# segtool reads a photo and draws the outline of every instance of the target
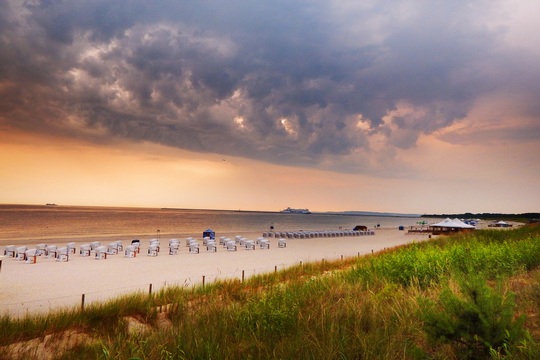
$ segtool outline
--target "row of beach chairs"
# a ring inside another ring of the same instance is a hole
[[[218,246],[222,246],[227,251],[236,251],[240,248],[243,248],[247,250],[255,250],[256,248],[263,249],[270,249],[270,241],[264,237],[260,237],[255,240],[250,240],[242,236],[238,235],[233,239],[223,236],[219,238],[218,242],[216,243],[215,239],[211,239],[207,237],[203,238],[202,246],[205,247],[208,252],[217,252]],[[199,253],[201,247],[198,241],[191,237],[186,239],[186,245],[189,249],[189,253]],[[278,239],[278,247],[282,248],[286,247],[286,239]]]
[[[345,230],[327,230],[323,231],[286,231],[280,232],[276,231],[264,232],[262,237],[289,238],[329,238],[333,237],[356,236],[371,235],[375,235],[375,232],[372,230],[363,231]]]
[[[265,249],[270,249],[270,241],[264,237],[260,237],[255,240],[250,240],[244,237],[237,235],[233,240],[222,235],[218,242],[207,237],[203,238],[202,244],[196,239],[190,236],[186,240],[186,245],[190,254],[195,254],[200,253],[202,247],[206,248],[206,252],[216,252],[220,245],[228,251],[237,251],[239,247],[248,250],[255,250],[256,248]],[[70,255],[76,253],[75,242],[70,242],[66,246],[58,247],[54,245],[40,244],[30,250],[27,246],[20,246],[10,245],[5,247],[4,255],[28,263],[36,263],[38,256],[44,256],[48,258],[53,258],[57,261],[68,261]],[[116,241],[103,245],[98,241],[80,245],[79,250],[79,255],[83,257],[89,257],[93,255],[96,260],[101,260],[106,259],[110,255],[116,255],[124,251],[124,257],[133,258],[140,254],[141,248],[141,241],[136,239],[131,241],[130,245],[124,246],[121,240]],[[159,239],[151,239],[147,251],[147,256],[158,256],[160,249],[160,243]],[[177,239],[170,239],[168,244],[169,248],[169,255],[175,255],[180,253],[180,241]],[[286,239],[280,238],[278,241],[278,247],[282,248],[286,247]]]
[[[29,248],[26,246],[21,246],[9,245],[5,247],[4,254],[5,256],[13,258],[19,261],[23,261],[27,263],[37,263],[37,257],[41,256],[54,259],[57,261],[66,262],[69,260],[69,255],[75,253],[75,243],[71,242],[59,248],[57,245],[37,244],[35,248]]]

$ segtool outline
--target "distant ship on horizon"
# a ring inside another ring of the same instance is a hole
[[[311,212],[307,209],[296,209],[288,207],[280,212],[283,214],[311,214]]]

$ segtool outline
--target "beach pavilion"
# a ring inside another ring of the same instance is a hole
[[[429,225],[429,229],[433,235],[437,235],[454,233],[463,231],[467,231],[474,230],[475,226],[467,224],[457,218],[455,219],[446,218],[446,219],[440,222]]]
[[[511,225],[506,222],[501,220],[501,221],[496,222],[493,226],[496,227],[501,227],[504,228],[513,226]]]

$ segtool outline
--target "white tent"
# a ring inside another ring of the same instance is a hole
[[[467,224],[462,221],[458,219],[452,219],[448,218],[438,223],[430,224],[429,229],[432,233],[434,235],[447,234],[457,232],[470,230],[475,229],[475,226]]]
[[[458,219],[454,219],[446,218],[446,219],[438,223],[432,224],[429,225],[432,227],[450,228],[463,229],[471,229],[475,228],[475,226],[469,225]]]
[[[494,224],[490,224],[489,226],[500,227],[507,228],[505,227],[509,227],[513,226],[511,225],[510,224],[506,222],[501,220],[502,221],[499,221]]]

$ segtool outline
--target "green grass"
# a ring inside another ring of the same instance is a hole
[[[255,276],[243,282],[236,280],[221,281],[192,289],[168,288],[151,295],[141,293],[123,297],[101,304],[79,309],[23,318],[0,317],[0,359],[39,358],[36,347],[50,333],[54,340],[38,351],[51,351],[57,359],[130,359],[453,359],[486,357],[512,359],[540,358],[540,270],[540,226],[529,226],[512,230],[483,230],[464,235],[439,238],[364,257],[299,265],[281,271]],[[80,340],[66,345],[66,333],[75,332],[83,335]],[[8,346],[17,342],[26,342],[27,347]],[[135,321],[141,326],[136,332],[130,323]],[[433,331],[443,323],[446,332]],[[469,318],[482,320],[471,325]],[[478,343],[469,339],[485,339]]]

